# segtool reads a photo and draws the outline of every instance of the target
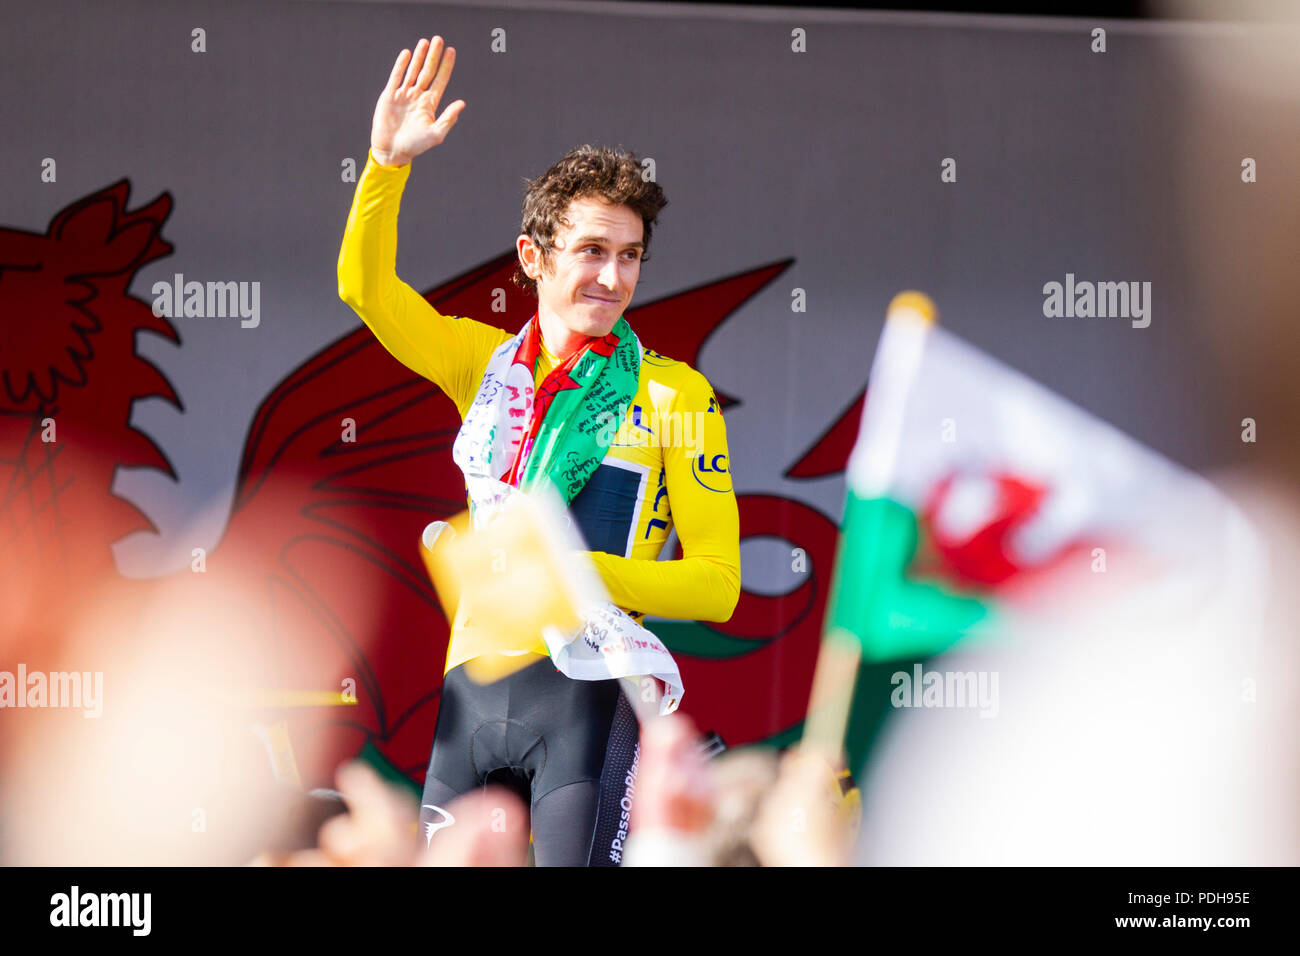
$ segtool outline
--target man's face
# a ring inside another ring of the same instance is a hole
[[[603,336],[609,332],[630,303],[639,275],[643,245],[643,222],[629,206],[610,204],[594,196],[572,200],[564,217],[572,224],[557,231],[552,262],[554,272],[544,272],[538,251],[527,236],[519,236],[518,247],[527,274],[537,280],[539,306],[560,319],[569,330],[585,336]]]

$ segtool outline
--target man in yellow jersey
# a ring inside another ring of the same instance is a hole
[[[647,615],[724,622],[733,612],[740,590],[738,513],[731,481],[725,427],[713,390],[700,372],[642,346],[623,316],[633,296],[656,217],[667,202],[658,184],[644,181],[636,156],[611,149],[576,148],[530,184],[524,205],[515,282],[537,295],[538,310],[516,337],[473,319],[443,316],[395,274],[398,208],[412,159],[442,142],[466,106],[459,99],[437,115],[456,53],[435,36],[400,54],[375,110],[369,159],[358,184],[338,262],[339,292],[394,357],[444,390],[464,419],[453,453],[476,507],[486,507],[494,488],[528,489],[544,479],[559,490],[615,606],[637,626]],[[538,865],[618,865],[636,781],[637,721],[616,680],[576,680],[559,673],[539,635],[537,662],[485,687],[467,679],[462,665],[475,654],[456,639],[465,622],[460,612],[453,624],[421,818],[426,841],[452,822],[443,807],[458,795],[495,781],[515,787],[528,803]],[[682,560],[657,560],[674,527],[683,548]]]

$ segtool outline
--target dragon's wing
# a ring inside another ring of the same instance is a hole
[[[278,690],[353,693],[356,701],[287,712],[305,783],[329,775],[334,765],[369,745],[399,772],[417,779],[424,772],[434,728],[449,627],[417,552],[422,530],[431,520],[449,517],[465,508],[464,485],[449,453],[461,421],[453,404],[432,384],[395,361],[364,326],[326,346],[283,380],[258,408],[246,441],[231,520],[219,550],[234,553],[237,564],[258,566],[281,669],[267,682]],[[483,303],[507,281],[509,261],[504,256],[427,294],[429,301],[447,314],[465,314],[467,303]],[[495,313],[496,325],[521,324],[528,316]]]

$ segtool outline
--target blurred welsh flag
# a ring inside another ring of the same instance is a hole
[[[893,302],[876,352],[858,437],[847,468],[847,499],[826,625],[857,637],[867,662],[929,657],[966,638],[1036,636],[1097,614],[1122,614],[1129,625],[1139,616],[1188,615],[1213,605],[1224,607],[1260,574],[1257,538],[1232,504],[1207,481],[1169,461],[1029,379],[936,326],[930,300],[918,293],[902,293]]]

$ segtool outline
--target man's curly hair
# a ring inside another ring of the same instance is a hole
[[[588,197],[597,197],[615,205],[625,205],[641,216],[644,230],[641,262],[647,261],[653,226],[659,213],[668,202],[659,184],[643,179],[641,160],[634,154],[625,150],[583,145],[572,150],[536,179],[528,181],[522,214],[521,232],[529,236],[540,249],[542,267],[548,273],[553,271],[556,234],[560,227],[572,225],[564,215],[573,200]],[[536,296],[536,282],[525,274],[518,261],[511,281]]]

